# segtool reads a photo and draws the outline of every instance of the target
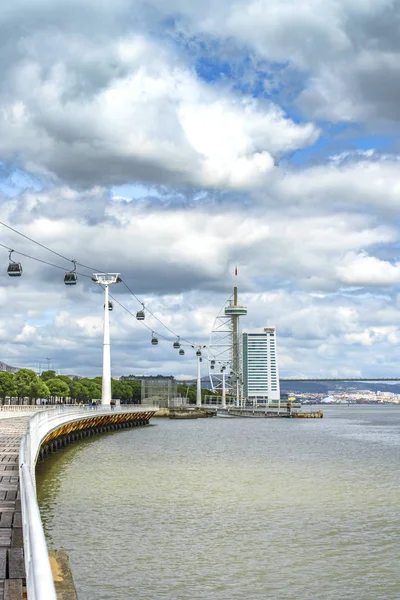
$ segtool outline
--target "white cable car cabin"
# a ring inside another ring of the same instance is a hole
[[[181,348],[179,351],[179,355],[183,356],[185,353],[184,349]]]
[[[158,345],[158,341],[157,337],[154,336],[154,333],[153,336],[151,340],[151,344],[154,345]]]
[[[178,340],[173,343],[173,348],[175,349],[179,349],[180,347],[179,337]]]

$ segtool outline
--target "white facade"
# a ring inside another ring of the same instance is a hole
[[[276,336],[276,327],[266,327],[261,329],[247,330],[243,331],[243,374],[244,396],[251,399],[264,400],[279,400],[280,396],[279,373],[277,359]]]

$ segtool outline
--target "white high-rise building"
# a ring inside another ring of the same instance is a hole
[[[243,365],[243,374],[244,396],[257,401],[267,400],[279,400],[280,396],[279,374],[277,360],[276,335],[276,331],[275,327],[266,327],[261,329],[247,330],[243,331],[243,343],[242,347]]]

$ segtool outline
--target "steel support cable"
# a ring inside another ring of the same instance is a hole
[[[171,329],[166,325],[149,309],[147,307],[144,303],[142,303],[136,295],[129,287],[123,279],[122,278],[122,282],[128,290],[135,298],[136,300],[142,304],[147,312],[155,319],[174,336],[174,337],[179,338],[188,344],[192,345],[195,342],[192,342],[186,339],[179,336]]]
[[[65,272],[65,267],[60,266],[27,254],[19,251],[0,243],[0,247],[2,247],[6,249],[22,256],[36,261],[62,270]],[[73,261],[48,248],[37,242],[36,243],[40,246],[44,248],[70,262],[74,262],[78,265],[96,272],[96,269],[93,269],[77,261]],[[133,317],[136,318],[136,316],[120,302],[116,298],[110,294],[110,297]],[[145,308],[160,324],[166,328],[171,332],[174,337],[178,337],[175,333],[162,323],[162,321],[155,316],[152,312]],[[170,341],[174,341],[159,333],[142,323],[145,327],[151,331],[154,331],[158,336]],[[77,275],[91,279],[91,276],[83,273],[77,272]],[[134,294],[124,282],[124,284],[128,289],[133,296],[140,302],[136,295]],[[21,234],[25,237],[30,240],[30,238]]]
[[[19,251],[0,243],[0,247],[2,247],[6,249],[24,257],[52,267],[57,268],[65,272],[65,267],[60,266],[27,254]],[[157,336],[164,339],[168,341],[174,341],[175,337],[178,337],[173,334],[174,338],[171,339],[149,327],[144,323],[140,323],[150,331],[154,332]],[[133,317],[136,318],[136,316],[127,308],[113,296],[110,293],[110,297],[120,306]],[[91,276],[83,273],[77,272],[77,275],[91,279]],[[104,289],[104,285],[100,287]],[[161,325],[163,323],[160,321]]]
[[[141,320],[141,325],[148,329],[150,331],[154,333],[157,337],[165,339],[167,341],[174,341],[175,338],[172,339],[167,337],[162,334],[159,333],[155,330],[147,325],[142,321]],[[136,315],[135,315],[126,307],[118,300],[113,295],[109,294],[110,298],[114,301],[129,314],[136,319]]]
[[[81,267],[93,271],[101,272],[102,271],[69,258],[26,235],[12,227],[1,221],[0,224],[10,230],[44,249],[65,260]],[[129,287],[123,279],[120,279],[130,293],[145,309],[155,319],[176,338],[179,338],[191,346],[195,343],[179,336],[162,321],[149,309],[145,305]],[[18,251],[13,251],[25,257],[29,258],[65,271],[65,268],[43,260],[31,256]],[[91,278],[91,276],[78,272],[77,274],[84,277]],[[119,304],[133,316],[136,318],[133,314],[120,303],[116,301]],[[157,334],[164,339],[169,340],[165,335]],[[2,244],[0,245],[10,251],[12,249]],[[153,331],[148,327],[145,325],[149,330]]]
[[[17,234],[34,243],[52,253],[68,261],[72,262],[71,259],[70,259],[55,251],[40,243],[26,235],[22,233],[8,225],[3,222],[0,221],[0,225],[1,225],[12,231]]]
[[[68,261],[74,263],[79,266],[85,268],[94,272],[102,272],[102,270],[97,269],[74,260],[67,257],[59,253],[39,242],[15,229],[1,221],[0,220],[0,225],[1,225],[9,229],[15,233],[36,244],[46,250]],[[176,337],[178,337],[174,332],[152,313],[149,309],[145,307],[145,310],[155,318],[161,325],[167,329]],[[134,298],[143,306],[145,305],[121,278],[122,282]],[[41,261],[45,264],[52,264],[45,261]],[[19,252],[22,256],[28,256],[23,254]],[[63,268],[58,266],[57,266],[57,268]]]
[[[101,270],[94,268],[69,258],[57,252],[41,243],[26,235],[13,228],[0,220],[0,224],[8,229],[30,241],[35,244],[69,262],[72,262],[81,267],[86,268],[94,272],[102,272]],[[166,325],[157,317],[145,306],[145,310],[150,314],[164,327],[173,335],[176,337],[180,337]],[[145,305],[138,297],[129,287],[123,279],[120,280],[125,286],[134,298],[143,306]],[[190,344],[191,344],[190,340],[183,340]],[[46,264],[51,264],[44,261],[42,261]],[[19,254],[23,255],[22,253]]]
[[[173,338],[166,337],[165,335],[161,334],[154,329],[150,327],[143,322],[140,322],[142,326],[147,327],[145,328],[154,333],[158,338],[162,338],[166,341],[174,342],[177,336]],[[126,307],[113,296],[114,295],[109,294],[110,298],[114,301],[129,314],[135,318],[137,317]],[[184,348],[193,347],[193,345],[189,343],[184,343],[180,345],[186,347]],[[206,348],[206,345],[202,347]]]
[[[0,243],[0,246],[16,254],[18,254],[26,258],[31,259],[46,265],[63,270],[65,272],[66,272],[66,268],[44,260],[27,254],[17,250],[15,250],[5,245]],[[90,276],[82,273],[77,272],[77,275],[79,275],[83,277],[90,278]]]

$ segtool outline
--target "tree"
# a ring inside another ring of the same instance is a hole
[[[56,377],[56,372],[53,370],[46,370],[48,371],[43,371],[40,376],[43,381],[48,381],[48,380]]]
[[[130,385],[131,381],[126,381],[116,380],[112,379],[112,399],[119,399],[125,402],[131,402],[132,400],[134,387]]]
[[[197,390],[196,385],[179,384],[177,387],[177,390],[181,397],[187,398],[187,401],[189,404],[196,403],[197,394]]]
[[[39,377],[30,384],[29,393],[29,397],[34,400],[41,398],[45,398],[47,399],[50,395],[50,391],[48,385],[43,381]]]
[[[70,381],[69,385],[70,395],[71,399],[77,400],[79,401],[84,400],[83,395],[83,386],[77,381]]]
[[[64,398],[69,395],[69,387],[65,382],[55,376],[54,378],[47,380],[46,383],[50,392],[50,395],[59,397]]]
[[[0,374],[0,398],[2,398],[4,403],[6,397],[12,397],[17,395],[17,389],[15,381],[15,375],[6,371],[2,371]]]
[[[122,399],[121,394],[122,396],[122,383],[120,380],[116,380],[112,379],[111,381],[112,393],[112,398],[115,399]],[[130,389],[129,392],[130,394]]]
[[[88,400],[97,399],[101,398],[101,386],[97,384],[92,380],[85,378],[80,380],[80,383],[86,392],[86,399]]]
[[[130,397],[132,402],[136,404],[136,403],[140,403],[141,399],[141,382],[136,380],[124,380],[122,383],[129,387],[131,391],[131,395]]]
[[[15,381],[17,392],[18,398],[23,398],[27,397],[30,398],[30,389],[31,383],[37,379],[37,375],[33,370],[27,369],[19,369],[15,375]]]

